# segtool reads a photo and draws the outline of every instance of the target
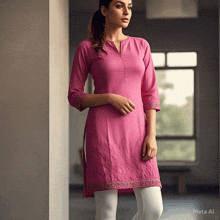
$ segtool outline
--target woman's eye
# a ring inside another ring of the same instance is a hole
[[[118,8],[119,8],[123,7],[120,5],[115,6]]]
[[[120,5],[115,6],[118,8],[122,8],[124,6]],[[128,7],[129,10],[132,10],[132,7]]]

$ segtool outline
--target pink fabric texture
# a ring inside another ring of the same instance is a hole
[[[78,46],[74,57],[71,74],[69,87],[68,98],[70,105],[81,111],[85,109],[81,105],[83,98],[88,94],[84,92],[85,83],[89,73],[93,79],[95,88],[94,94],[112,93],[120,95],[129,99],[134,103],[135,109],[128,114],[124,115],[111,104],[102,105],[89,108],[85,126],[86,144],[86,162],[83,158],[83,166],[84,186],[83,197],[94,197],[94,191],[118,189],[118,194],[124,194],[133,193],[133,188],[156,186],[162,187],[156,157],[144,162],[141,155],[143,144],[147,133],[146,110],[153,109],[160,111],[159,95],[158,90],[155,71],[153,63],[149,44],[145,39],[137,37],[128,37],[128,39],[121,41],[121,52],[119,53],[113,41],[107,41],[104,47],[107,53],[102,52],[98,55],[92,47],[92,43],[88,40],[82,41]]]

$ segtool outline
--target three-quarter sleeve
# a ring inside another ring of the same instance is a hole
[[[155,109],[157,113],[159,110],[160,112],[160,105],[159,94],[157,84],[156,75],[155,71],[151,54],[151,51],[149,43],[146,40],[145,43],[145,50],[144,54],[143,61],[145,65],[145,69],[142,84],[141,91],[143,106],[145,114],[147,110],[150,109]]]
[[[82,111],[87,107],[82,107],[82,102],[83,98],[89,93],[84,93],[85,82],[86,82],[88,75],[89,71],[87,62],[86,57],[86,49],[81,42],[78,46],[74,57],[72,67],[70,79],[68,95],[68,98],[70,105],[74,107],[80,111]]]

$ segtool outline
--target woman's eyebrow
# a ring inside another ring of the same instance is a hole
[[[124,4],[124,2],[118,1],[114,3],[119,3]],[[129,5],[132,5],[132,3],[129,3]]]

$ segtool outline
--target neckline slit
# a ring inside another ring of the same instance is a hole
[[[119,51],[114,42],[115,41],[108,40],[105,42],[112,42],[113,43],[115,48],[120,55],[121,55],[122,47],[121,46],[123,41],[125,41],[129,39],[131,37],[127,36],[127,39],[121,40],[120,43],[120,53]]]

